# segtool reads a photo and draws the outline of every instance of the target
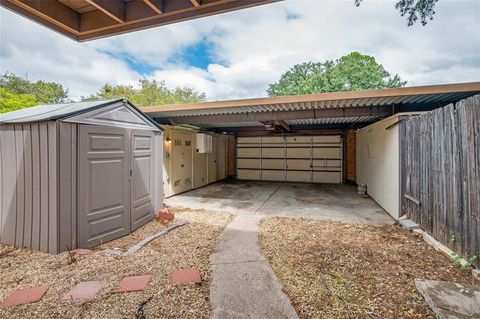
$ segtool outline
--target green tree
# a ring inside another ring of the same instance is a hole
[[[408,26],[412,26],[419,18],[422,25],[427,25],[428,20],[432,20],[435,13],[434,9],[436,4],[439,0],[398,0],[395,5],[395,7],[400,13],[402,17],[406,16]],[[356,5],[359,6],[363,0],[354,0]]]
[[[328,60],[324,62],[307,62],[295,65],[281,76],[280,80],[274,83],[269,85],[267,92],[270,96],[292,95],[344,91],[348,91],[402,87],[407,83],[401,80],[398,75],[392,76],[382,65],[377,63],[373,57],[355,52],[353,52],[335,61]]]
[[[18,94],[12,93],[8,91],[4,88],[0,87],[0,113],[4,113],[36,105],[38,104],[34,97],[30,95],[26,94]]]
[[[86,97],[82,97],[82,100],[87,101],[118,98],[126,98],[137,106],[142,107],[166,104],[203,102],[206,101],[206,95],[190,88],[181,88],[169,89],[166,85],[164,81],[159,82],[155,80],[140,79],[139,82],[139,88],[136,88],[130,85],[119,85],[113,86],[109,84],[104,85],[96,94]]]
[[[35,82],[30,81],[27,78],[23,78],[12,73],[7,72],[0,76],[0,87],[14,94],[27,94],[33,96],[39,104],[43,104],[60,103],[65,102],[68,98],[68,90],[64,89],[61,84],[54,82],[48,82],[40,80]]]

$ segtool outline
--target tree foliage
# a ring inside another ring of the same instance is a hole
[[[438,0],[397,0],[395,7],[400,13],[402,17],[406,16],[408,26],[412,26],[414,24],[420,19],[421,25],[427,25],[428,21],[433,19],[435,12],[434,8]],[[355,5],[359,6],[363,0],[355,0]]]
[[[0,114],[36,105],[38,104],[36,101],[34,96],[26,94],[18,94],[12,93],[8,91],[4,88],[0,86]]]
[[[280,80],[270,85],[267,91],[270,96],[294,95],[343,91],[348,91],[402,87],[407,83],[401,80],[398,75],[392,76],[382,65],[377,63],[373,57],[355,52],[353,52],[335,61],[329,60],[322,62],[307,62],[295,65],[281,76]]]
[[[82,100],[87,101],[118,98],[126,98],[135,105],[141,107],[166,104],[187,103],[192,103],[206,101],[206,95],[191,88],[182,88],[178,87],[174,89],[169,89],[166,85],[164,81],[159,82],[155,80],[140,79],[138,89],[131,85],[119,85],[113,86],[109,84],[104,85],[96,94],[87,97],[83,97]]]
[[[35,101],[39,104],[43,104],[60,103],[65,102],[68,98],[68,90],[64,89],[61,84],[54,82],[39,81],[33,82],[25,78],[24,78],[8,72],[0,76],[0,87],[11,93],[22,95],[26,94],[34,97]]]

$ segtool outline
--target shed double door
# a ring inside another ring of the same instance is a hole
[[[124,129],[113,127],[79,125],[78,156],[78,220],[77,227],[79,247],[90,247],[124,236],[149,221],[155,213],[152,204],[152,192],[154,188],[152,175],[153,171],[153,133],[149,131]]]

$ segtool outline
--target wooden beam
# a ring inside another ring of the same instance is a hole
[[[116,21],[120,23],[125,23],[125,3],[121,0],[86,0],[86,1],[105,14]]]
[[[202,4],[200,4],[200,0],[190,0],[192,4],[196,7],[198,7]]]
[[[235,114],[213,115],[188,116],[170,117],[165,117],[171,124],[205,124],[224,123],[247,122],[251,122],[260,121],[258,122],[285,120],[298,119],[336,118],[343,117],[376,116],[385,116],[391,114],[391,108],[387,106],[377,106],[373,107],[363,107],[341,108],[331,108],[312,110],[282,111],[256,112]],[[155,115],[155,113],[148,112],[148,109],[143,109],[144,113],[146,111],[151,117],[165,119]]]
[[[188,20],[214,15],[241,9],[279,1],[280,0],[260,0],[256,1],[248,0],[221,0],[217,1],[205,3],[198,8],[191,6],[185,9],[172,11],[167,10],[167,5],[171,1],[165,2],[164,10],[162,15],[155,15],[152,17],[143,19],[136,21],[128,21],[122,24],[108,25],[105,22],[101,28],[99,23],[93,23],[88,19],[84,19],[90,22],[88,26],[83,23],[83,14],[82,17],[82,33],[79,37],[79,42],[135,31]],[[182,3],[183,1],[178,1]]]
[[[14,8],[17,7],[21,10],[21,13],[28,17],[39,17],[32,19],[36,21],[43,20],[67,31],[71,33],[75,36],[79,35],[80,27],[80,15],[76,12],[64,5],[56,1],[14,0],[1,0],[1,5],[19,12]]]
[[[154,11],[158,14],[163,14],[163,10],[164,0],[143,0],[146,5],[147,5]]]
[[[283,120],[277,120],[276,123],[276,125],[283,127],[286,131],[290,131],[290,126]]]

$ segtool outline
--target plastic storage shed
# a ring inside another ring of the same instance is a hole
[[[162,131],[155,122],[125,99],[37,106],[0,115],[0,243],[54,253],[78,247],[91,247],[126,235],[151,220],[163,203],[162,168]]]

